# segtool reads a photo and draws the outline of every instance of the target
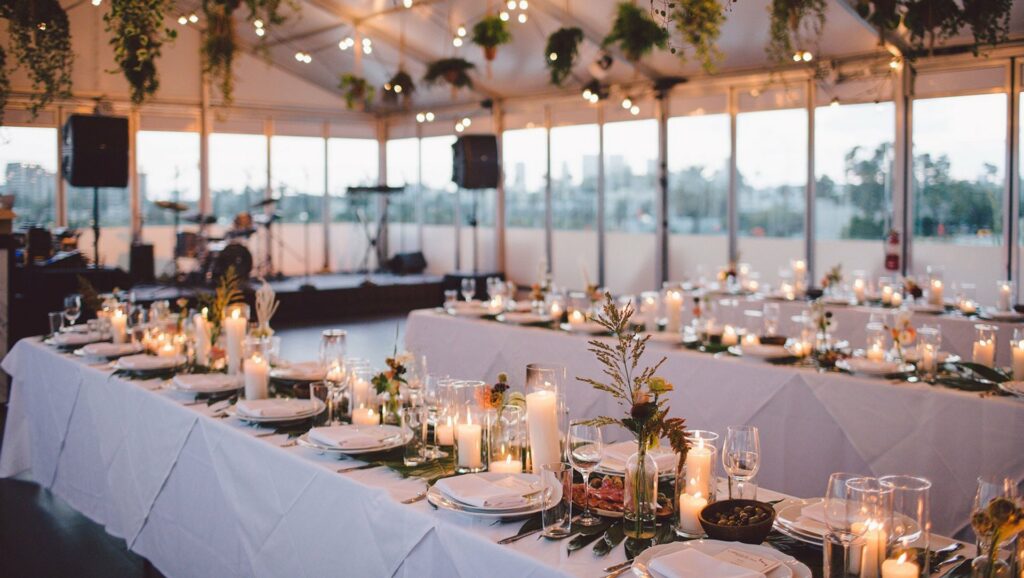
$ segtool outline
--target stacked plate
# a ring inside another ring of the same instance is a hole
[[[591,321],[584,321],[586,322],[573,324],[565,323],[561,324],[561,329],[573,333],[595,335],[608,333],[607,329],[599,323]]]
[[[69,332],[60,333],[47,340],[46,342],[57,347],[66,348],[83,346],[89,344],[98,342],[103,340],[103,335],[99,332],[95,332],[67,331]]]
[[[532,325],[550,323],[552,320],[550,316],[531,312],[523,312],[513,311],[498,315],[497,320],[504,323],[523,325]]]
[[[270,374],[271,378],[285,381],[306,382],[320,381],[324,379],[326,374],[324,370],[318,362],[312,361],[289,364],[277,367],[271,370]]]
[[[742,356],[767,361],[777,359],[782,359],[794,356],[785,346],[781,345],[749,344],[745,344],[739,347]]]
[[[317,399],[270,398],[272,399],[248,400],[239,401],[230,413],[241,420],[257,424],[267,424],[293,422],[311,418],[323,412],[327,406],[321,401]]]
[[[163,371],[176,368],[185,364],[187,360],[184,356],[180,355],[172,356],[156,356],[145,354],[137,354],[121,357],[113,364],[113,368],[119,370],[137,373],[154,372]]]
[[[218,373],[209,373],[207,374],[184,374],[175,376],[171,381],[171,388],[183,392],[199,394],[211,394],[231,392],[239,389],[244,385],[241,376]]]
[[[767,546],[712,540],[694,540],[652,546],[633,559],[632,571],[635,576],[661,578],[682,576],[689,577],[724,576],[764,576],[768,578],[811,578],[812,574],[809,568],[794,558]]]
[[[637,441],[625,441],[606,445],[604,452],[604,456],[594,472],[606,475],[623,475],[625,471],[625,465],[630,456],[637,452]],[[666,474],[673,475],[678,463],[678,455],[667,447],[658,447],[647,452],[655,461],[661,476]]]
[[[473,516],[491,518],[518,517],[542,511],[546,505],[561,500],[561,485],[554,483],[546,489],[538,476],[531,474],[509,474],[486,472],[441,479],[431,487],[427,494],[427,500],[436,507]],[[548,489],[551,494],[545,502],[544,495]]]
[[[876,360],[857,357],[850,357],[852,358],[843,359],[836,362],[836,367],[852,373],[873,376],[883,376],[905,372],[913,370],[912,366],[894,361]]]
[[[829,532],[823,521],[824,511],[822,498],[814,498],[806,500],[794,499],[787,499],[776,506],[777,515],[776,516],[775,527],[780,533],[800,541],[819,546],[823,545],[823,536]],[[804,515],[805,510],[808,515]]]
[[[298,444],[326,454],[338,454],[355,455],[390,450],[405,445],[410,440],[412,433],[399,427],[391,425],[341,425],[315,428],[298,438]]]
[[[75,350],[73,354],[85,357],[104,359],[112,359],[142,352],[142,346],[139,344],[127,343],[117,344],[101,342],[99,343],[92,343]]]
[[[458,301],[448,306],[447,311],[451,315],[463,317],[482,317],[490,314],[486,304],[480,301]]]

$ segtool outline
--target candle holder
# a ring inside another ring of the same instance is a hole
[[[659,292],[655,291],[645,291],[640,294],[639,308],[638,312],[645,332],[652,333],[659,329],[659,324],[658,322],[661,297]]]
[[[917,369],[924,374],[927,379],[933,379],[938,370],[939,364],[939,358],[941,347],[941,330],[937,327],[923,326],[916,331],[918,336],[917,347]]]
[[[687,432],[690,448],[685,461],[680,462],[677,466],[674,490],[674,502],[677,507],[676,526],[676,534],[686,538],[701,538],[705,533],[699,521],[700,511],[709,504],[716,501],[717,478],[716,473],[718,433],[704,430],[692,430]]]
[[[347,350],[347,332],[340,329],[328,329],[323,331],[322,330],[319,348],[319,361],[322,367],[325,371],[329,371],[333,367],[342,371],[341,377],[344,377],[345,358]]]
[[[928,304],[933,306],[944,307],[944,269],[940,267],[929,266],[927,269],[928,283]]]
[[[375,409],[378,405],[377,395],[371,382],[374,374],[373,368],[368,365],[360,365],[353,368],[349,371],[349,392],[350,402],[349,413],[353,415],[357,409]]]
[[[877,285],[880,301],[883,306],[887,306],[891,305],[891,299],[895,289],[894,288],[892,277],[886,276],[880,276]]]
[[[244,340],[247,332],[249,313],[249,306],[244,303],[235,303],[225,308],[221,324],[227,359],[227,370],[229,374],[238,374],[241,370],[241,362],[243,355]]]
[[[867,288],[866,272],[862,270],[857,270],[853,272],[852,290],[854,303],[859,304],[866,302]]]
[[[975,338],[972,349],[972,362],[990,367],[994,367],[996,358],[995,349],[995,337],[997,328],[993,325],[987,324],[975,324]]]
[[[931,482],[925,478],[901,475],[881,477],[879,481],[882,487],[890,489],[892,493],[891,504],[892,515],[888,537],[889,546],[886,559],[881,566],[881,578],[928,578],[930,563],[930,509],[929,497]],[[923,560],[917,556],[919,551],[923,551]]]
[[[542,309],[539,313],[549,315],[554,323],[561,323],[566,312],[567,306],[566,298],[562,293],[551,292],[546,295],[544,300],[541,305]]]
[[[1013,310],[1015,301],[1014,288],[1012,282],[1008,280],[997,281],[997,311],[1008,312]]]
[[[569,295],[568,305],[567,308],[568,322],[570,326],[582,325],[587,320],[590,307],[590,301],[586,294],[582,292],[574,292]]]
[[[269,374],[270,370],[269,361],[261,352],[261,349],[257,349],[249,356],[244,360],[242,369],[243,373],[245,399],[250,400],[265,399],[269,397]]]
[[[866,330],[865,357],[870,360],[880,362],[885,360],[887,347],[887,331],[882,323],[875,322],[867,323]]]
[[[1011,342],[1012,368],[1012,376],[1014,380],[1024,380],[1024,329],[1018,328],[1014,328]]]
[[[539,473],[542,466],[560,463],[563,458],[561,447],[562,435],[560,425],[559,397],[566,375],[566,370],[564,366],[537,364],[528,364],[526,371],[526,400],[529,443],[533,472]]]
[[[849,479],[846,483],[847,498],[846,505],[847,517],[851,524],[851,534],[857,538],[852,542],[849,554],[851,572],[862,578],[882,578],[882,565],[886,558],[891,530],[893,488],[883,485],[878,478],[865,477]]]
[[[488,419],[487,411],[476,410],[475,416],[472,406],[466,406],[459,413],[454,423],[454,450],[455,472],[461,474],[483,472],[486,468],[488,456],[486,445],[484,441],[483,429]]]
[[[957,307],[961,314],[967,316],[977,315],[978,305],[976,297],[977,292],[976,287],[973,283],[961,283],[959,286],[956,299]]]
[[[523,428],[525,421],[525,413],[523,409],[517,406],[508,405],[487,414],[487,438],[486,443],[489,457],[487,461],[489,471],[505,473],[520,473],[523,469],[523,448],[525,444],[525,436]]]

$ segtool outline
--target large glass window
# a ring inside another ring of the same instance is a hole
[[[271,168],[272,186],[275,196],[281,199],[277,207],[285,222],[316,222],[322,220],[322,213],[324,192],[325,162],[324,139],[315,137],[273,136],[271,140]]]
[[[554,281],[557,285],[582,289],[586,281],[583,277],[584,271],[591,282],[596,282],[598,273],[596,224],[597,220],[597,191],[600,156],[599,137],[599,126],[595,124],[558,126],[551,129],[551,163],[553,222],[552,242],[553,246],[552,272]],[[539,245],[537,255],[543,255],[543,245]]]
[[[424,211],[424,223],[430,225],[450,225],[454,223],[454,198],[455,186],[452,182],[452,145],[455,141],[455,136],[441,136],[435,137],[423,138],[421,142],[422,160],[422,179]]]
[[[894,105],[890,102],[818,107],[815,113],[815,168],[816,172],[815,201],[816,270],[819,277],[835,265],[842,265],[848,279],[854,270],[862,270],[871,277],[882,269],[883,261],[882,243],[891,225],[893,141],[894,133]]]
[[[55,220],[55,195],[57,180],[57,166],[58,158],[56,129],[31,127],[0,127],[0,194],[15,196],[16,225],[30,225],[51,226]]]
[[[737,201],[740,262],[746,262],[767,281],[771,282],[778,270],[788,267],[790,259],[802,258],[804,253],[802,243],[805,209],[805,190],[807,174],[807,112],[802,109],[781,109],[742,113],[737,116]]]
[[[359,210],[368,219],[376,219],[377,195],[347,195],[348,187],[377,185],[379,169],[379,144],[374,139],[331,138],[328,142],[328,189],[332,198],[332,222],[342,221],[349,222],[357,222]],[[392,143],[405,141],[392,141],[388,143],[389,184],[399,186],[407,181],[392,182],[392,163],[399,167],[407,164],[405,150],[392,150]],[[397,223],[403,218],[403,208],[396,202],[390,210],[390,218]],[[397,197],[391,201],[400,201]]]
[[[266,137],[262,135],[216,133],[209,135],[210,157],[210,168],[209,172],[212,213],[221,225],[229,225],[234,217],[241,213],[254,211],[253,205],[264,199],[266,189],[267,165]]]
[[[547,156],[547,141],[545,128],[532,128],[520,130],[510,130],[503,133],[502,149],[506,202],[506,219],[509,227],[530,228],[543,228],[545,224],[545,176]]]
[[[700,276],[716,269],[727,260],[727,202],[729,178],[730,133],[729,116],[725,114],[710,114],[669,118],[668,123],[668,162],[669,178],[668,217],[670,237],[670,255],[669,278],[676,280]]]
[[[144,222],[149,225],[174,223],[174,212],[157,206],[156,201],[170,201],[186,205],[191,213],[197,210],[200,193],[199,158],[199,134],[191,132],[139,131],[136,135],[137,167],[141,205]],[[128,200],[128,189],[109,189],[106,196],[114,204],[110,206],[109,213],[110,218],[102,220],[124,225],[130,223],[130,204]],[[82,208],[77,202],[72,203],[69,191],[69,221],[71,217],[71,207],[75,208],[76,215],[80,213]]]
[[[641,232],[653,232],[655,228],[655,195],[657,172],[658,142],[657,121],[645,120],[609,123],[604,126],[605,160],[606,226],[608,231]]]
[[[1005,179],[1007,94],[986,94],[978,95],[915,100],[913,104],[913,201],[914,233],[912,266],[915,272],[923,274],[928,266],[943,266],[947,284],[1004,278],[1002,251],[998,248],[1002,243],[1002,216]],[[995,282],[978,283],[978,296],[985,303],[995,299]]]

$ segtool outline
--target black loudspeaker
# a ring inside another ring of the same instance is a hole
[[[154,247],[152,244],[145,244],[140,243],[131,245],[130,252],[130,275],[133,283],[153,283],[155,279]]]
[[[128,186],[128,159],[129,139],[128,118],[122,117],[71,115],[64,126],[62,149],[62,170],[64,178],[74,187],[113,187],[122,188]]]
[[[413,252],[411,253],[400,253],[395,255],[390,261],[390,268],[392,272],[398,275],[417,274],[422,273],[426,268],[427,264],[424,256],[422,252]]]
[[[498,157],[497,140],[494,135],[467,135],[459,138],[453,145],[453,182],[463,189],[481,189],[496,188],[499,182],[500,174],[500,165]]]

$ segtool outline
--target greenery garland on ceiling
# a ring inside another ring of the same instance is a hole
[[[636,62],[655,48],[667,48],[669,33],[655,21],[648,13],[627,1],[618,3],[616,16],[611,30],[602,43],[604,49],[617,44],[628,60]]]
[[[429,85],[434,85],[442,81],[447,82],[453,89],[464,88],[472,88],[473,84],[471,79],[468,74],[468,71],[474,69],[475,65],[462,58],[445,58],[429,63],[425,74],[423,78],[424,82]]]
[[[512,42],[512,36],[506,21],[495,15],[491,15],[483,18],[474,25],[472,31],[472,42],[477,45],[483,47],[485,58],[489,61],[494,60],[498,46]]]
[[[550,74],[551,85],[561,86],[570,73],[577,59],[579,46],[584,37],[582,30],[576,27],[566,27],[558,30],[551,34],[548,38],[545,50],[545,62]]]
[[[155,93],[159,86],[159,78],[156,67],[156,60],[160,55],[163,44],[176,38],[177,31],[164,25],[165,14],[173,5],[170,0],[111,0],[111,10],[104,15],[105,29],[111,35],[110,43],[114,49],[114,58],[129,84],[132,103],[139,104]]]
[[[671,13],[671,19],[684,44],[691,46],[704,71],[708,73],[714,73],[724,54],[716,46],[726,20],[725,11],[717,0],[675,0],[675,6]],[[685,61],[686,57],[685,50],[672,47],[671,51]]]
[[[766,51],[770,59],[781,62],[794,59],[794,55],[799,51],[807,49],[801,45],[803,34],[808,33],[815,38],[819,37],[825,24],[827,5],[826,0],[772,0],[769,10],[770,14],[770,39]]]
[[[27,66],[32,85],[33,95],[30,109],[33,116],[56,98],[71,95],[71,73],[74,56],[71,44],[70,27],[66,13],[57,0],[5,0],[0,3],[0,18],[8,20],[8,50],[17,66],[22,64]],[[10,86],[6,66],[0,76],[0,116],[10,94]],[[6,50],[2,59],[6,61]]]
[[[953,0],[859,0],[857,6],[858,13],[879,30],[880,34],[897,30],[902,22],[908,31],[911,43],[915,50],[931,53],[937,45],[957,35],[965,28],[969,29],[974,41],[973,52],[977,55],[982,46],[992,46],[1008,40],[1010,19],[1013,0],[964,0],[959,4]]]
[[[251,23],[257,20],[261,21],[266,31],[272,26],[281,24],[286,20],[281,9],[286,5],[295,11],[299,8],[293,0],[203,0],[202,8],[206,21],[206,28],[203,34],[201,47],[204,72],[218,85],[225,105],[230,105],[233,101],[234,80],[233,71],[233,62],[239,47],[234,12],[243,5],[247,8],[246,21]]]
[[[374,87],[364,78],[348,73],[341,75],[339,87],[344,93],[347,109],[364,109],[370,105],[374,99],[375,93]]]

